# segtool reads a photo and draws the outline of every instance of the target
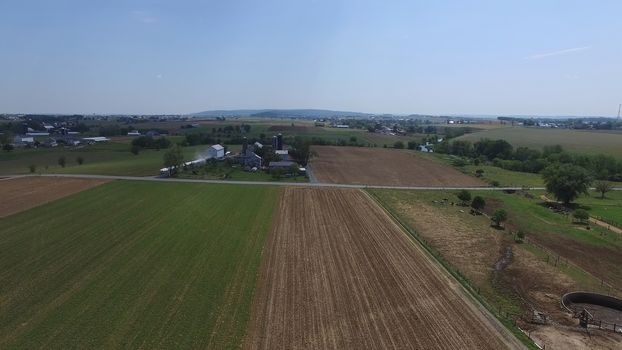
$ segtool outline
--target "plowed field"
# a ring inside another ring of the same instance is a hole
[[[313,172],[319,182],[347,184],[408,186],[485,186],[486,184],[476,178],[464,174],[448,166],[420,157],[416,153],[401,150],[378,148],[350,147],[314,146],[313,149],[317,155],[311,162]]]
[[[8,179],[0,181],[0,218],[67,196],[106,182],[108,180],[40,177],[28,177],[24,178]]]
[[[258,290],[255,295],[250,327],[246,337],[245,347],[249,349],[488,349],[522,348],[520,344],[466,298],[458,284],[447,277],[365,193],[354,190],[300,189],[287,188],[281,194],[280,209],[264,253]]]

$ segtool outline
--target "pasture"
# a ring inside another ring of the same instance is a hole
[[[545,146],[556,145],[560,145],[566,150],[578,153],[593,154],[604,154],[613,156],[618,158],[622,158],[622,133],[609,131],[586,131],[566,129],[539,128],[525,127],[507,127],[505,128],[491,129],[464,135],[456,139],[461,140],[467,140],[473,142],[486,138],[494,140],[499,139],[504,139],[515,147],[527,147],[535,149],[541,149]]]
[[[278,190],[270,187],[154,183],[114,181],[0,220],[0,349],[65,348],[207,348],[238,349],[246,330],[261,254],[277,201]]]
[[[471,215],[467,208],[449,203],[457,200],[455,191],[407,191],[374,189],[369,191],[387,208],[409,227],[443,260],[485,299],[490,309],[499,310],[502,315],[510,313],[523,329],[536,330],[529,320],[534,309],[546,313],[558,324],[575,326],[578,322],[559,309],[559,300],[564,293],[574,290],[585,290],[617,294],[622,293],[602,284],[601,279],[619,286],[619,267],[615,266],[620,259],[620,246],[622,240],[599,228],[588,231],[579,225],[572,224],[569,219],[540,205],[538,200],[527,198],[521,195],[487,191],[472,191],[472,195],[482,195],[487,202],[485,212],[489,216],[495,209],[505,208],[511,215],[504,231],[491,227],[489,218],[485,215]],[[591,340],[575,334],[573,339],[595,349],[597,344],[606,344],[614,349],[620,338],[606,334],[593,333]],[[556,329],[545,327],[539,330],[542,339],[547,339],[546,348],[557,348],[561,342],[551,342],[551,334],[555,334]],[[516,244],[514,235],[519,230],[526,232],[528,243]]]
[[[311,149],[317,154],[311,160],[312,171],[319,182],[347,184],[382,185],[409,186],[485,186],[485,182],[462,173],[447,165],[422,157],[419,152],[414,151],[378,148],[315,146]]]
[[[267,245],[253,308],[252,319],[245,343],[246,349],[373,349],[388,348],[411,349],[517,349],[523,347],[502,326],[478,309],[457,283],[449,279],[445,274],[378,205],[361,190],[345,190],[285,188],[281,194],[280,208]]]

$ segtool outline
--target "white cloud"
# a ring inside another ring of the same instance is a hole
[[[158,17],[154,16],[149,13],[145,11],[132,11],[132,15],[139,21],[146,24],[150,24],[155,23],[159,21]]]
[[[591,46],[585,46],[581,47],[578,47],[565,49],[551,52],[543,53],[536,54],[525,57],[525,59],[532,60],[540,59],[548,57],[567,54],[575,52],[587,50],[591,48]]]

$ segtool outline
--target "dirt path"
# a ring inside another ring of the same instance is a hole
[[[3,179],[0,183],[0,218],[5,217],[66,196],[103,183],[108,180],[92,179],[42,177],[19,177],[17,178]]]
[[[423,158],[412,151],[378,148],[320,146],[314,146],[313,150],[318,156],[313,158],[311,163],[315,174],[319,182],[332,183],[374,185],[415,186],[487,186],[487,184],[476,178],[464,174],[449,166]]]
[[[255,296],[250,326],[245,343],[245,349],[496,349],[522,348],[521,344],[471,302],[457,283],[449,278],[365,193],[356,190],[286,188],[282,194],[279,213],[264,254],[258,290]]]
[[[615,226],[609,224],[605,222],[592,217],[591,216],[589,220],[592,224],[593,223],[606,229],[619,234],[622,234],[622,229],[619,228]]]

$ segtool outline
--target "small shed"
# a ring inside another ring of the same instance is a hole
[[[208,150],[208,157],[211,158],[220,159],[224,158],[225,154],[225,151],[223,146],[219,144],[216,144],[211,146]]]

